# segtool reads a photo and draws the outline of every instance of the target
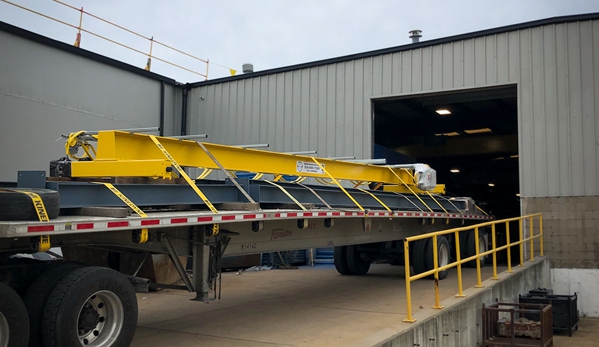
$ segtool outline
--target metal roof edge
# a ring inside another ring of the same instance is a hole
[[[186,84],[186,88],[191,89],[197,87],[234,81],[285,72],[337,63],[347,61],[365,58],[392,53],[457,41],[530,28],[547,25],[564,23],[599,19],[599,12],[553,17],[499,27],[481,30],[468,33],[455,35],[437,39],[387,48],[320,60],[312,62],[298,64],[277,68],[269,69],[251,73]]]
[[[20,37],[71,53],[105,64],[148,78],[166,83],[170,85],[179,85],[180,83],[173,79],[153,72],[147,71],[141,68],[108,57],[91,51],[70,45],[30,31],[15,26],[2,21],[0,21],[0,31],[6,32]]]

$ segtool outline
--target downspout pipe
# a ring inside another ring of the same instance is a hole
[[[161,84],[160,95],[160,109],[159,128],[159,132],[160,136],[164,136],[164,132],[165,114],[165,83],[164,80]]]
[[[183,85],[182,94],[182,103],[181,124],[181,128],[180,135],[182,136],[187,135],[187,116],[188,96],[189,86],[187,83],[184,87]]]

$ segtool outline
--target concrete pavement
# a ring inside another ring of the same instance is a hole
[[[183,347],[200,346],[205,347],[348,346],[398,323],[406,316],[405,295],[405,282],[403,278],[403,267],[374,263],[367,277],[340,276],[332,265],[305,267],[295,270],[275,270],[255,272],[242,272],[239,276],[233,272],[223,273],[222,300],[208,303],[190,301],[195,296],[184,291],[166,290],[156,293],[138,294],[140,316],[136,335],[131,347],[155,347],[162,346]],[[577,332],[572,337],[557,334],[553,342],[555,347],[599,347],[599,319],[583,319]],[[422,280],[414,283],[412,288],[414,312],[434,304],[434,281]],[[456,273],[454,269],[447,279],[440,282],[441,299],[451,298],[457,291]],[[477,283],[474,269],[464,269],[465,289]],[[492,276],[491,267],[483,270],[483,280]]]
[[[182,291],[164,290],[158,293],[139,294],[140,319],[132,347],[173,346],[231,347],[286,346],[345,346],[399,322],[406,316],[405,293],[405,282],[403,278],[403,267],[374,263],[368,275],[361,277],[339,275],[332,265],[302,268],[295,270],[275,270],[255,272],[242,272],[240,276],[232,272],[223,274],[223,293],[221,301],[202,303],[188,300],[194,295]],[[414,311],[434,304],[434,281],[421,280],[414,283],[412,289]],[[457,277],[454,270],[446,280],[440,282],[441,300],[457,294]],[[477,283],[474,269],[464,269],[465,278],[464,289]],[[484,268],[484,278],[491,277],[491,268]]]

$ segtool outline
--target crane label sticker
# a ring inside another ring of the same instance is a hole
[[[297,161],[296,164],[296,169],[298,173],[311,173],[324,174],[324,171],[320,168],[318,164],[311,162]],[[324,164],[321,165],[324,167]]]

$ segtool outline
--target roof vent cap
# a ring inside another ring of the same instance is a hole
[[[412,43],[418,43],[420,38],[422,37],[422,30],[414,29],[416,30],[413,30],[409,31],[410,36],[408,37],[412,39]]]
[[[249,63],[245,63],[242,65],[242,69],[243,73],[250,73],[254,72],[254,69],[253,64]]]

